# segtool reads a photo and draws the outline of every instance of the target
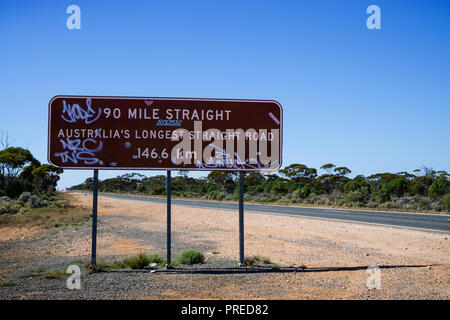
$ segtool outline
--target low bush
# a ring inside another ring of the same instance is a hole
[[[12,201],[7,201],[9,202],[0,202],[0,214],[15,214],[19,211],[21,207],[19,205]]]
[[[425,197],[420,197],[416,200],[415,205],[419,210],[429,210],[431,207],[431,201],[429,198]]]
[[[360,181],[352,180],[348,182],[344,185],[344,192],[347,193],[354,192],[360,189],[361,187]]]
[[[36,208],[40,207],[40,203],[41,199],[37,196],[36,195],[32,195],[30,198],[30,204],[32,208]]]
[[[447,193],[449,190],[450,185],[447,179],[443,177],[438,178],[440,179],[435,180],[428,190],[428,193],[429,197],[433,198],[437,198]]]
[[[155,263],[159,265],[163,264],[164,262],[164,261],[160,255],[156,253],[153,253],[148,255],[149,259],[150,262],[148,263]]]
[[[20,202],[25,203],[31,200],[31,193],[29,192],[23,192],[19,197],[18,199]]]
[[[272,263],[268,257],[264,257],[255,255],[253,256],[249,256],[245,257],[244,261],[244,265],[248,267],[254,267],[258,265],[259,264],[272,264]]]
[[[181,264],[186,264],[190,265],[195,264],[199,264],[204,263],[205,258],[204,254],[200,251],[199,250],[189,249],[190,250],[185,250],[181,252],[177,259],[177,261]]]
[[[151,263],[151,259],[149,254],[144,253],[139,253],[138,255],[124,259],[123,262],[124,265],[131,268],[132,269],[142,269],[146,267]]]
[[[126,267],[124,263],[119,261],[115,261],[111,263],[100,263],[97,265],[97,269],[98,271],[116,269],[121,269]]]
[[[396,202],[390,201],[386,201],[388,202],[384,202],[379,205],[379,208],[386,209],[396,209],[400,207],[400,206],[395,203]]]
[[[362,191],[358,190],[356,191],[350,191],[345,194],[344,198],[344,202],[349,203],[353,203],[357,202],[360,203],[364,203],[367,201],[368,195],[368,194]]]
[[[450,194],[447,195],[442,198],[442,205],[444,210],[449,211],[450,211]]]
[[[225,199],[227,195],[227,193],[225,192],[215,190],[208,193],[206,198],[212,200],[218,200],[220,201]]]
[[[0,197],[0,203],[5,202],[10,202],[11,200],[8,196],[4,195]]]

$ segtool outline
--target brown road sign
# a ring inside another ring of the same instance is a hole
[[[187,170],[241,170],[245,171],[276,170],[281,166],[282,136],[282,124],[283,118],[281,105],[277,101],[254,100],[198,99],[164,98],[112,97],[66,96],[55,96],[49,104],[48,159],[50,163],[56,166],[69,169],[124,169]]]

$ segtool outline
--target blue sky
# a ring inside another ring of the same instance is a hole
[[[352,175],[385,172],[411,171],[424,165],[440,170],[450,170],[450,1],[227,1],[198,0],[172,1],[17,1],[4,2],[0,6],[0,89],[1,103],[0,130],[8,132],[15,145],[26,147],[42,162],[46,162],[47,142],[47,110],[49,100],[57,94],[215,98],[272,99],[279,101],[284,109],[284,164],[301,163],[317,168],[328,162],[348,167],[353,171]],[[69,30],[66,26],[66,7],[76,3],[81,9],[81,30]],[[381,9],[381,30],[369,30],[366,26],[366,7],[376,3]],[[64,187],[79,183],[93,173],[89,171],[65,170],[58,187]],[[101,171],[100,179],[123,173],[116,171]],[[145,172],[150,175],[164,172]]]

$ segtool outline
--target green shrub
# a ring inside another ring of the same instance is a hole
[[[52,201],[50,206],[52,207],[59,208],[66,208],[68,206],[68,202],[65,200],[55,200],[57,201]]]
[[[123,262],[115,261],[111,263],[99,263],[97,266],[97,270],[99,271],[104,270],[117,269],[121,269],[126,267],[124,263]]]
[[[431,208],[431,200],[429,198],[425,197],[421,197],[417,199],[415,203],[417,207],[417,209],[427,210]]]
[[[280,181],[276,181],[272,183],[272,186],[270,190],[270,193],[275,194],[284,194],[288,192],[288,182]]]
[[[450,194],[447,195],[442,198],[442,203],[443,209],[448,210],[446,211],[450,211]]]
[[[162,195],[166,194],[166,188],[163,186],[159,186],[161,187],[156,187],[156,188],[152,190],[151,194],[154,195]]]
[[[16,198],[24,191],[24,187],[22,181],[16,178],[15,178],[8,183],[5,188],[6,194],[11,198]]]
[[[369,200],[367,204],[367,207],[372,208],[377,208],[379,205],[379,203],[375,201],[371,200]]]
[[[419,183],[414,183],[411,188],[411,190],[410,194],[413,195],[424,195],[426,190],[425,186],[423,184]]]
[[[360,181],[352,180],[348,182],[344,185],[344,192],[347,193],[356,191],[360,189],[361,188],[361,184],[358,182]]]
[[[358,201],[354,202],[355,201],[347,203],[348,208],[349,207],[360,208],[365,207],[365,203],[363,202]]]
[[[5,196],[1,196],[0,199],[0,203],[5,202],[10,202],[11,200],[8,196],[4,195]]]
[[[383,185],[379,191],[372,193],[372,195],[371,200],[380,203],[382,203],[390,201],[390,186],[387,182],[386,184],[383,184]]]
[[[19,212],[20,208],[21,207],[12,201],[8,201],[10,202],[0,202],[0,214],[14,214],[18,212]]]
[[[444,177],[440,177],[439,179],[435,180],[428,190],[428,193],[431,198],[436,198],[445,194],[448,193],[449,189],[449,184],[448,180]]]
[[[302,199],[304,199],[308,197],[311,193],[311,189],[306,186],[303,186],[299,191],[299,197]]]
[[[156,253],[153,253],[148,255],[149,259],[149,263],[155,263],[159,265],[161,265],[164,261],[160,255]]]
[[[257,194],[262,192],[264,191],[264,187],[263,189],[262,185],[256,185],[254,186],[249,186],[248,188],[248,192],[253,194]]]
[[[19,197],[18,199],[20,202],[25,203],[31,200],[31,193],[29,192],[23,192]]]
[[[35,208],[40,207],[40,204],[41,200],[38,196],[34,195],[33,194],[30,198],[31,207]]]
[[[205,258],[204,254],[200,251],[199,250],[189,249],[190,250],[185,250],[181,252],[177,259],[180,264],[186,264],[190,265],[195,264],[199,264],[204,262]]]
[[[379,206],[379,208],[386,209],[395,209],[399,208],[399,205],[394,202],[390,201],[388,201],[381,203]]]
[[[249,256],[245,257],[244,261],[244,265],[248,267],[254,267],[259,264],[272,264],[272,263],[268,257],[264,257],[255,255],[253,256]]]
[[[149,255],[145,253],[139,253],[138,255],[124,259],[123,264],[128,267],[132,269],[142,269],[149,265],[151,261],[150,255]]]
[[[136,190],[137,192],[146,193],[148,192],[148,189],[146,185],[142,184],[141,184],[137,186]]]
[[[39,202],[38,207],[50,207],[52,203],[52,202],[46,199],[42,199],[42,197]]]
[[[360,190],[356,190],[358,191],[350,191],[344,195],[344,200],[347,203],[365,203],[367,200],[368,194]]]
[[[220,201],[225,199],[227,195],[227,193],[222,191],[215,190],[210,192],[207,195],[207,199],[214,200],[218,200]]]
[[[401,196],[407,191],[408,187],[408,182],[403,178],[396,178],[389,182],[390,188],[390,194],[392,194],[399,197]]]

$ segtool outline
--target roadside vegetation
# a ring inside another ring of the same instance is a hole
[[[450,175],[445,171],[437,171],[424,166],[411,172],[378,173],[367,176],[360,175],[350,178],[351,169],[328,163],[317,169],[301,164],[292,164],[281,169],[278,173],[262,174],[257,171],[245,174],[245,184],[244,196],[246,201],[265,203],[310,205],[352,208],[368,208],[386,210],[390,209],[395,210],[433,212],[450,212]],[[27,149],[11,146],[7,136],[1,134],[0,139],[0,203],[0,223],[12,223],[15,219],[10,216],[28,216],[19,218],[17,222],[35,222],[48,227],[52,220],[54,227],[78,221],[79,217],[72,219],[53,219],[60,212],[60,217],[69,216],[75,212],[68,204],[67,199],[55,192],[57,183],[63,170],[48,164],[41,164]],[[238,172],[224,171],[212,171],[206,177],[198,178],[189,177],[187,171],[181,171],[172,181],[172,191],[174,197],[195,198],[225,201],[238,199]],[[160,175],[149,177],[136,173],[122,175],[99,182],[99,192],[127,193],[158,196],[166,195],[166,175]],[[93,190],[93,178],[88,178],[83,183],[73,186],[70,190]],[[79,213],[84,217],[86,213]]]
[[[54,279],[58,278],[61,276],[67,275],[66,270],[62,270],[46,271],[45,269],[41,268],[37,268],[32,270],[27,274],[20,277],[20,278],[24,279],[29,278],[37,278]]]
[[[112,262],[102,262],[98,263],[97,268],[98,271],[107,270],[122,269],[126,268],[137,269],[144,269],[150,266],[159,266],[161,267],[166,266],[167,262],[166,260],[162,258],[159,254],[155,253],[149,253],[141,252],[136,255],[128,257],[120,261],[117,260]],[[188,249],[181,252],[176,258],[171,261],[171,266],[178,266],[183,264],[188,265],[200,264],[204,263],[205,259],[204,255],[201,251],[192,249]],[[90,264],[86,263],[85,265],[88,269],[89,265]]]
[[[260,265],[275,265],[271,262],[270,258],[256,255],[252,255],[254,256],[246,256],[244,259],[244,265],[248,267],[256,267]]]
[[[89,209],[77,206],[71,205],[70,200],[71,196],[68,194],[57,193],[34,196],[37,201],[33,202],[29,200],[25,201],[29,196],[29,193],[24,193],[19,199],[13,200],[9,199],[4,202],[0,197],[0,226],[10,226],[33,227],[37,227],[45,229],[56,228],[72,225],[79,225],[89,220],[91,214]]]
[[[90,214],[88,209],[76,207],[70,204],[70,195],[56,192],[56,186],[61,174],[63,170],[48,164],[42,164],[36,160],[29,150],[22,148],[9,146],[8,138],[3,134],[0,138],[0,146],[4,147],[0,151],[0,226],[9,225],[16,225],[32,227],[36,226],[46,228],[57,228],[65,225],[82,223],[88,219]]]
[[[378,173],[367,176],[360,175],[350,178],[351,170],[345,167],[327,163],[317,169],[308,167],[302,164],[293,164],[283,168],[278,173],[264,174],[253,172],[245,174],[245,201],[264,203],[309,205],[351,208],[368,208],[386,210],[395,210],[427,212],[450,212],[450,175],[445,171],[438,171],[425,167],[415,170],[411,173],[406,172],[390,173]],[[195,198],[225,201],[238,199],[238,176],[236,172],[212,171],[206,177],[200,178],[189,177],[186,171],[182,171],[172,179],[172,192],[174,197]],[[99,181],[99,192],[127,193],[158,196],[165,195],[166,175],[160,175],[149,177],[139,174],[125,174],[116,177]],[[83,183],[74,186],[69,189],[91,191],[93,187],[93,178],[88,178]]]

